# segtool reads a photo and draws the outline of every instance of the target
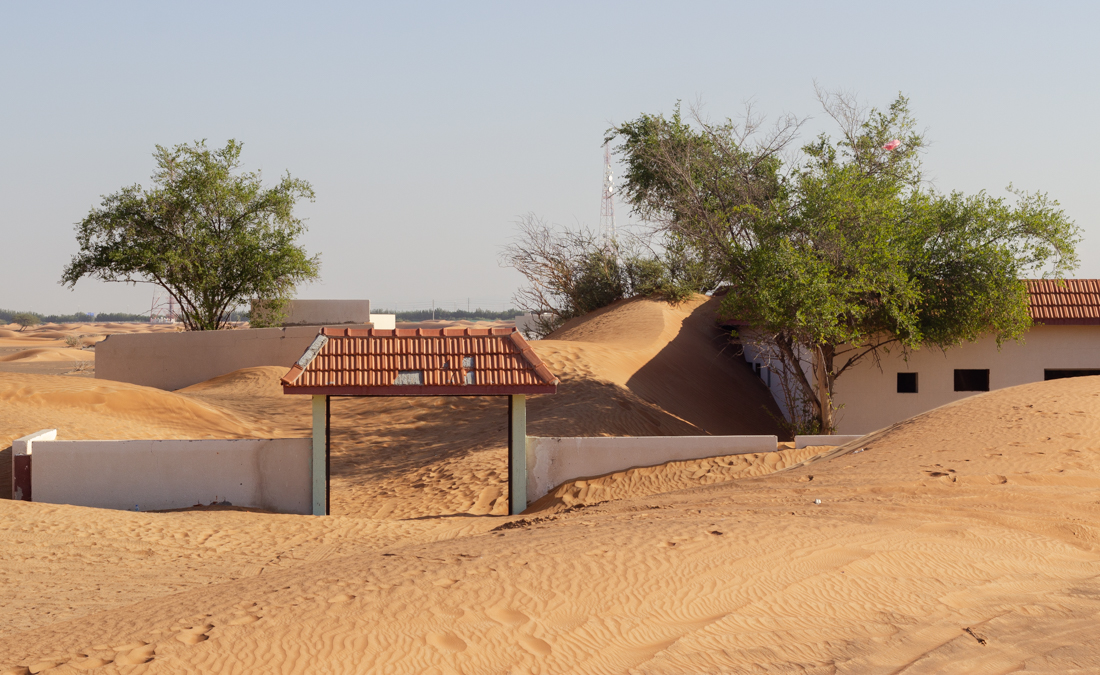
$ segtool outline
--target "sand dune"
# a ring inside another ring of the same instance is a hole
[[[1031,384],[975,396],[914,418],[853,445],[672,464],[564,484],[521,517],[491,517],[502,496],[504,405],[495,399],[336,400],[334,517],[314,518],[227,511],[157,515],[0,501],[0,670],[128,672],[659,673],[711,672],[886,673],[1092,673],[1100,668],[1100,377]],[[628,305],[600,314],[605,330],[578,322],[537,347],[563,371],[561,391],[531,402],[532,433],[613,433],[634,428],[665,433],[710,425],[713,412],[685,404],[677,414],[663,407],[694,394],[651,362],[701,351],[676,347],[699,305],[669,309],[659,331],[641,326],[620,343],[609,339],[618,312],[630,317],[662,308]],[[124,398],[156,390],[60,377],[0,382],[0,428],[30,425],[37,409],[83,421],[85,431],[154,429],[172,414],[191,409],[192,430],[214,425],[253,433],[260,419],[278,434],[308,428],[308,403],[277,394],[277,369],[248,369],[139,405]],[[669,393],[644,389],[663,383]]]
[[[714,326],[719,299],[698,295],[677,306],[649,300],[624,301],[568,323],[545,340],[532,343],[536,352],[562,380],[608,381],[696,427],[695,434],[783,434],[775,420],[782,417],[768,391]],[[673,435],[674,432],[656,433],[632,435]]]
[[[68,536],[65,557],[100,555],[140,567],[139,550],[148,549],[167,567],[188,551],[202,552],[173,594],[0,637],[4,664],[69,663],[79,667],[103,663],[103,672],[129,672],[123,663],[151,658],[142,672],[635,672],[639,673],[742,672],[866,673],[1092,672],[1100,661],[1100,554],[1094,481],[1100,481],[1100,450],[1095,443],[1100,407],[1095,378],[1041,383],[974,397],[885,432],[862,447],[830,453],[778,473],[675,492],[521,517],[385,521],[276,517],[239,513],[169,514],[107,514],[93,526],[104,546],[93,550],[76,534],[91,523],[77,508],[1,504],[5,523],[26,522],[31,530],[4,537]],[[126,584],[120,572],[101,572],[95,581],[99,592]],[[260,565],[263,551],[287,553],[292,540],[296,552]],[[467,523],[465,531],[432,528]],[[20,511],[36,509],[32,523]]]
[[[45,428],[58,428],[60,439],[199,438],[234,438],[271,436],[272,428],[228,410],[170,392],[136,385],[99,380],[58,376],[12,374],[0,372],[0,448],[8,447],[12,439]]]
[[[5,356],[0,356],[0,361],[12,362],[17,361],[23,362],[34,361],[94,361],[94,352],[75,349],[64,349],[36,348],[19,351]]]

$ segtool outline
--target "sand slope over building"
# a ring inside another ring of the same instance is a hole
[[[715,326],[719,299],[698,295],[678,305],[645,299],[624,301],[573,320],[544,340],[532,343],[537,353],[564,382],[580,378],[607,381],[626,388],[642,399],[694,425],[703,433],[719,435],[758,434],[782,434],[775,420],[782,417],[771,396]]]
[[[529,434],[545,436],[642,435],[695,435],[708,433],[776,433],[774,422],[762,410],[772,402],[765,389],[724,345],[713,323],[714,301],[700,296],[676,307],[653,300],[631,300],[574,321],[554,339],[534,344],[562,381],[557,395],[532,397],[529,404]],[[392,518],[464,514],[507,513],[506,473],[507,403],[502,397],[434,398],[334,399],[333,404],[333,514]],[[0,411],[0,450],[19,436],[44,428],[58,428],[61,439],[106,438],[306,437],[310,432],[310,397],[283,395],[278,381],[287,369],[272,366],[243,369],[172,393],[102,380],[78,382],[68,377],[0,373],[0,386],[7,387],[11,404]],[[67,326],[26,333],[50,341],[66,334]],[[6,452],[0,452],[0,492],[9,484]]]
[[[874,673],[1090,673],[1100,668],[1100,438],[1100,379],[1085,378],[1033,384],[976,396],[896,426],[860,446],[824,454],[781,472],[643,498],[620,492],[617,501],[554,513],[499,518],[461,517],[387,521],[338,517],[324,519],[227,512],[191,514],[99,513],[81,509],[0,502],[4,605],[15,618],[46,609],[73,616],[86,597],[100,598],[104,611],[0,635],[0,667],[55,665],[123,673],[144,661],[142,672],[645,673],[724,672]],[[58,608],[53,593],[71,598]]]

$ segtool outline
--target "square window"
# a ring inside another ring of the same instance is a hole
[[[474,368],[474,357],[470,356],[462,357],[462,367],[465,369],[470,369]]]
[[[897,393],[918,393],[918,380],[917,373],[913,372],[899,372],[897,375]]]
[[[1077,377],[1093,376],[1100,375],[1100,369],[1045,369],[1044,374],[1044,380],[1050,380]]]
[[[954,390],[958,392],[965,391],[989,391],[989,369],[956,369],[954,372]]]

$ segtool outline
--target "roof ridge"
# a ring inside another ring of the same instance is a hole
[[[515,326],[482,327],[451,327],[438,328],[370,329],[323,327],[307,351],[281,380],[286,393],[345,395],[494,395],[532,393],[553,393],[559,381]],[[475,360],[467,365],[466,356]]]

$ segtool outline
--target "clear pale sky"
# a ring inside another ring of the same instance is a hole
[[[0,307],[48,312],[148,311],[152,288],[82,280],[72,292],[56,283],[75,248],[74,225],[105,195],[133,183],[149,184],[153,147],[205,139],[213,146],[233,137],[244,142],[244,164],[273,180],[286,171],[313,183],[318,199],[299,208],[310,227],[303,244],[322,255],[322,281],[299,290],[303,298],[368,298],[378,303],[505,303],[522,279],[498,265],[499,250],[512,236],[517,216],[531,211],[555,223],[598,225],[603,132],[612,124],[700,99],[714,119],[738,114],[750,98],[762,113],[812,115],[805,137],[829,129],[814,99],[813,84],[856,91],[870,105],[885,106],[903,91],[931,142],[924,164],[937,189],[1002,194],[1006,185],[1049,192],[1084,230],[1079,277],[1100,277],[1100,198],[1097,194],[1100,5],[1093,3],[856,3],[612,2],[478,3],[69,3],[3,2],[0,16]]]

